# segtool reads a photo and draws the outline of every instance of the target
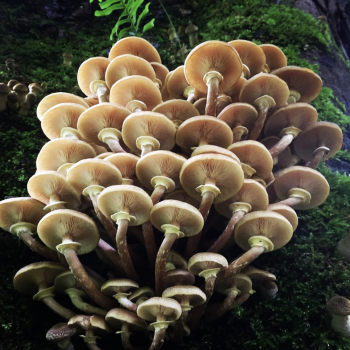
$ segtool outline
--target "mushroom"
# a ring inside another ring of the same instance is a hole
[[[19,115],[23,116],[27,116],[28,114],[28,112],[30,108],[30,103],[29,103],[26,101],[25,101],[20,104],[20,109],[18,113]]]
[[[106,157],[105,160],[111,163],[118,168],[118,169],[121,173],[122,177],[122,184],[125,185],[133,185],[136,178],[136,165],[138,161],[140,158],[137,156],[127,153],[119,153],[115,154],[111,154]]]
[[[36,97],[45,90],[43,88],[40,84],[36,83],[32,83],[28,85],[29,90],[29,94],[27,94],[27,99],[28,97],[28,95],[31,94],[35,95],[35,97]]]
[[[72,62],[73,54],[70,52],[65,52],[62,54],[63,60],[63,65],[66,66],[71,66]]]
[[[168,78],[166,88],[170,95],[174,99],[186,99],[188,102],[193,103],[195,99],[194,93],[195,89],[190,85],[186,79],[183,65],[176,68]]]
[[[332,315],[332,319],[331,324],[332,329],[339,333],[341,336],[349,338],[350,336],[350,302],[347,298],[340,296],[334,296],[327,302],[326,306],[326,310]]]
[[[186,259],[174,250],[170,250],[167,256],[166,263],[166,271],[168,271],[174,269],[180,269],[187,270],[187,266],[188,267]],[[176,200],[177,199],[173,198],[171,199],[175,199]]]
[[[273,204],[269,204],[266,209],[267,210],[271,211],[276,212],[284,216],[291,224],[293,228],[293,232],[297,229],[298,223],[298,217],[295,211],[295,210],[288,206],[280,203],[275,203]]]
[[[77,333],[77,329],[74,328],[69,326],[65,323],[59,323],[50,328],[50,329],[46,334],[46,338],[49,342],[53,342],[57,344],[58,348],[64,350],[74,350],[74,348],[71,342],[70,341],[71,337],[75,335]]]
[[[166,263],[166,273],[164,279],[164,284],[166,288],[171,287],[177,285],[192,285],[195,283],[195,279],[194,275],[186,270],[178,269],[173,269],[167,270],[167,266],[169,268],[170,264]]]
[[[226,88],[225,94],[229,96],[230,96],[232,103],[238,103],[239,101],[239,95],[242,88],[245,83],[246,83],[247,79],[246,79],[241,76],[237,82],[232,86],[227,89]]]
[[[3,112],[7,107],[7,98],[10,91],[10,89],[6,84],[2,83],[0,83],[0,112]]]
[[[11,109],[15,109],[16,111],[19,107],[18,98],[18,94],[16,92],[12,91],[11,90],[7,96],[7,106]]]
[[[191,157],[192,157],[203,154],[210,154],[214,155],[217,154],[227,156],[231,158],[237,162],[238,164],[242,164],[241,163],[238,157],[233,153],[228,150],[228,149],[213,145],[204,145],[198,147],[192,152]]]
[[[139,305],[143,302],[153,297],[154,297],[154,291],[149,287],[141,287],[132,292],[129,298],[130,301],[135,303],[135,304]]]
[[[186,27],[185,32],[189,37],[189,39],[190,47],[194,47],[198,45],[199,44],[198,35],[198,27],[195,25],[191,23]]]
[[[266,59],[266,62],[262,71],[262,72],[267,73],[271,73],[269,72],[287,65],[287,58],[284,54],[282,50],[276,46],[272,44],[261,44],[260,47],[263,51],[265,55]]]
[[[17,93],[18,97],[18,101],[20,105],[24,102],[25,102],[26,96],[29,90],[27,86],[21,83],[18,83],[18,84],[14,86],[12,90]]]
[[[278,166],[280,168],[284,168],[289,167],[293,159],[290,148],[291,147],[285,146],[284,150],[278,150],[279,154],[275,156],[273,156],[273,164],[274,166]],[[273,149],[281,140],[282,139],[276,136],[270,136],[262,139],[259,141],[269,150],[270,154],[275,154],[274,150]],[[268,180],[272,179],[273,181],[271,174],[275,176],[276,176],[277,173],[273,174],[271,173]]]
[[[194,103],[194,108],[195,106],[198,111],[199,111],[200,115],[204,115],[206,114],[205,111],[207,100],[207,98],[201,98],[199,99]]]
[[[18,80],[12,79],[8,81],[7,86],[12,90],[14,86],[18,84],[19,82]]]
[[[164,87],[166,78],[169,72],[168,68],[161,64],[162,63],[154,62],[150,62],[151,65],[155,73],[156,77],[160,82],[160,88],[161,92],[163,88]]]

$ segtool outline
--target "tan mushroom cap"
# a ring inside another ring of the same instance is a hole
[[[292,160],[292,154],[290,148],[291,147],[286,147],[277,157],[278,163],[277,161],[277,166],[283,168],[288,167],[290,163]],[[277,144],[280,140],[280,138],[276,136],[269,136],[259,141],[268,149],[270,149]]]
[[[101,291],[106,294],[112,296],[118,293],[126,293],[132,290],[132,289],[139,288],[139,284],[129,279],[110,279],[101,286]]]
[[[81,289],[80,284],[74,276],[74,275],[70,270],[61,273],[55,278],[54,283],[54,289],[55,293],[64,293],[66,289],[72,288]]]
[[[236,103],[239,102],[239,96],[242,88],[245,83],[246,83],[247,79],[243,78],[245,77],[240,77],[238,81],[233,85],[223,92],[226,94],[231,97],[231,101],[232,103]]]
[[[252,288],[252,282],[250,278],[244,274],[242,273],[235,273],[226,278],[224,282],[216,287],[215,289],[219,292],[226,295],[230,293],[231,292],[233,287],[234,287],[239,291],[239,295],[250,294],[251,294]]]
[[[187,269],[187,261],[184,257],[174,250],[170,250],[167,256],[166,261],[172,264],[178,269],[188,270]]]
[[[234,233],[235,241],[243,250],[247,251],[251,248],[248,242],[249,238],[255,236],[262,236],[267,238],[274,244],[273,250],[279,249],[288,243],[292,237],[293,231],[293,227],[285,217],[280,214],[270,211],[255,211],[247,214],[236,224]]]
[[[308,126],[317,122],[318,116],[317,110],[312,106],[306,103],[294,103],[296,104],[291,104],[285,107],[280,108],[270,115],[265,124],[264,131],[265,136],[276,135],[280,135],[281,131],[285,128],[293,126],[302,130]]]
[[[240,102],[244,102],[249,104],[254,105],[254,101],[260,97],[267,95],[273,98],[276,103],[276,106],[284,106],[288,100],[289,94],[289,89],[287,84],[281,79],[277,76],[263,73],[260,73],[249,79],[243,86],[241,90],[239,98]]]
[[[172,152],[168,151],[155,151],[147,154],[137,162],[136,169],[136,173],[137,177],[144,186],[149,189],[153,189],[155,184],[151,181],[155,177],[163,176],[171,179],[174,183],[176,188],[181,187],[179,178],[179,174],[183,164],[186,160],[186,158]]]
[[[101,103],[97,105],[90,108],[81,114],[78,120],[77,127],[80,134],[88,141],[96,144],[101,146],[106,145],[98,137],[100,131],[106,128],[112,128],[121,131],[124,120],[130,115],[130,111],[124,107],[113,103],[109,103]]]
[[[168,68],[162,64],[157,62],[150,62],[151,65],[155,73],[156,77],[156,78],[160,80],[162,84],[162,86],[164,86],[166,77],[169,72]]]
[[[206,295],[202,290],[195,286],[176,286],[170,287],[164,290],[161,297],[167,298],[171,298],[177,300],[184,309],[188,306],[194,307],[202,304],[206,302]]]
[[[223,79],[219,86],[219,93],[225,91],[237,82],[241,75],[242,71],[242,63],[236,50],[230,45],[226,43],[218,41],[206,41],[193,49],[187,57],[185,63],[185,75],[187,80],[190,85],[202,92],[207,92],[207,86],[203,79],[205,74],[211,71],[219,72],[223,77]]]
[[[199,233],[202,229],[204,225],[204,220],[198,209],[187,203],[185,203],[175,200],[164,200],[154,205],[150,213],[150,220],[155,227],[160,231],[164,232],[163,225],[167,225],[169,224],[178,226],[180,231],[184,236],[188,237],[193,236]]]
[[[67,268],[60,264],[55,262],[37,262],[28,265],[19,270],[14,277],[13,283],[14,285],[14,289],[23,294],[29,295],[33,295],[37,293],[40,287],[45,288],[49,287],[53,284],[56,277],[63,272],[67,270]]]
[[[44,210],[44,205],[39,201],[30,197],[21,197],[19,198],[11,198],[0,201],[0,227],[6,231],[10,231],[11,226],[18,223],[22,222],[29,223],[36,226],[41,219],[46,213]]]
[[[194,275],[186,270],[177,269],[173,269],[166,272],[164,280],[166,289],[167,288],[176,285],[192,285],[195,283],[195,279]]]
[[[174,99],[162,103],[156,106],[153,110],[153,112],[161,113],[174,122],[182,121],[182,122],[190,118],[201,115],[194,105],[187,101],[178,99]]]
[[[230,151],[237,155],[241,162],[250,166],[256,171],[256,175],[264,179],[268,177],[272,170],[273,166],[273,161],[271,156],[269,152],[266,147],[259,142],[251,140],[237,142],[228,147]]]
[[[161,63],[161,59],[157,51],[153,45],[146,40],[139,37],[131,36],[133,37],[127,37],[120,40],[113,46],[109,53],[109,59],[111,60],[120,55],[129,54],[143,58],[149,62],[156,62]]]
[[[252,129],[254,125],[257,118],[258,114],[256,110],[252,105],[245,103],[232,103],[223,109],[221,113],[219,114],[217,118],[227,123],[230,128],[233,129],[238,126],[242,126],[247,127],[248,131]]]
[[[342,145],[343,141],[343,137],[342,132],[340,128],[337,124],[329,122],[325,122],[321,121],[310,125],[303,130],[298,136],[294,142],[294,149],[297,155],[302,159],[308,161],[313,158],[314,152],[317,148],[322,147],[327,147],[330,151],[323,156],[323,160],[329,159],[337,153],[340,149]]]
[[[276,281],[276,276],[273,274],[267,271],[261,270],[251,266],[246,266],[242,271],[242,273],[249,277],[251,279],[254,288],[258,288],[262,285],[261,284],[267,281],[271,281],[272,282]]]
[[[176,301],[172,299],[168,298],[158,297],[153,297],[139,305],[137,311],[137,315],[143,319],[153,322],[157,320],[157,315],[161,315],[162,319],[166,319],[168,321],[174,321],[180,318],[182,311],[180,304]]]
[[[207,98],[201,98],[197,100],[194,104],[194,105],[198,111],[199,111],[200,115],[205,115],[205,110],[206,106]]]
[[[41,121],[41,126],[44,133],[50,140],[60,138],[62,129],[67,127],[76,129],[79,116],[87,109],[80,104],[72,103],[62,103],[52,107],[46,111]]]
[[[291,224],[293,228],[293,232],[295,231],[298,225],[298,217],[294,209],[286,205],[277,203],[275,203],[267,206],[266,210],[276,212],[284,216]]]
[[[327,302],[326,307],[327,311],[333,315],[342,316],[346,316],[350,315],[350,300],[344,297],[340,296],[334,296]]]
[[[319,206],[327,199],[330,190],[329,185],[324,176],[317,171],[308,167],[298,166],[293,166],[280,171],[274,182],[274,187],[277,197],[281,200],[289,198],[289,191],[294,188],[300,188],[308,191],[311,195],[311,199],[309,203],[301,203],[292,207],[297,210],[307,210]]]
[[[75,188],[77,192],[81,194],[85,188],[92,185],[96,185],[106,187],[114,185],[122,184],[122,176],[120,172],[114,165],[109,162],[105,160],[99,159],[86,159],[78,162],[70,167],[67,173],[66,178],[69,183]]]
[[[260,47],[263,51],[265,55],[266,59],[266,63],[271,71],[285,66],[287,65],[287,58],[284,54],[282,50],[276,46],[272,44],[261,44]]]
[[[109,153],[114,153],[112,152],[107,152],[107,148],[103,146],[97,145],[93,143],[90,143],[91,147],[95,150],[96,154],[96,158],[105,159],[103,158],[107,156],[104,154]],[[106,156],[103,156],[99,157],[102,153]]]
[[[134,75],[132,76],[125,77],[119,80],[111,87],[110,94],[110,102],[118,104],[122,106],[127,106],[128,103],[135,100],[143,102],[147,106],[147,110],[151,111],[154,107],[162,102],[161,94],[157,86],[153,82],[153,81],[146,77],[138,75]]]
[[[58,201],[62,201],[67,202],[67,205],[71,208],[77,208],[80,203],[80,197],[77,193],[73,186],[69,184],[65,177],[55,171],[41,171],[43,172],[37,173],[30,178],[27,185],[27,189],[30,196],[34,198],[47,205],[51,204],[52,199],[54,202]]]
[[[227,259],[223,256],[219,254],[210,252],[206,252],[204,253],[198,253],[194,255],[189,259],[188,264],[188,270],[195,275],[200,275],[204,271],[211,269],[221,269],[227,267],[228,265]]]
[[[109,323],[113,328],[117,329],[121,329],[122,325],[125,323],[127,323],[133,326],[133,330],[137,330],[135,329],[140,328],[146,330],[147,330],[147,323],[142,319],[135,314],[135,312],[127,310],[120,308],[116,308],[111,310],[107,313],[107,314],[105,318],[108,324]]]
[[[184,95],[185,89],[190,85],[186,79],[185,74],[184,67],[183,65],[176,68],[169,77],[167,81],[167,89],[172,99],[187,99]]]
[[[136,153],[141,152],[137,145],[137,138],[144,136],[150,136],[159,141],[159,149],[164,150],[171,150],[175,144],[175,137],[176,129],[173,123],[166,117],[160,113],[150,112],[136,112],[138,113],[133,113],[125,119],[122,130],[123,140],[130,150]]]
[[[89,316],[81,315],[77,315],[71,318],[70,318],[67,324],[73,326],[82,328],[84,330],[90,330],[111,332],[112,330],[111,328],[104,319],[103,317],[97,315]]]
[[[132,292],[130,296],[129,295],[129,300],[133,302],[137,302],[139,298],[146,298],[148,299],[154,296],[154,291],[149,287],[141,287]]]
[[[321,91],[322,87],[322,80],[319,75],[318,75],[308,68],[304,68],[295,66],[287,66],[275,70],[270,73],[273,75],[275,75],[287,83],[289,89],[297,91],[301,96],[298,102],[305,102],[307,103],[313,100],[318,96]]]
[[[116,155],[114,152],[106,152],[102,153],[98,155],[97,154],[95,158],[98,159],[105,159],[109,157],[109,156]]]
[[[233,142],[233,136],[231,130],[226,123],[212,116],[199,116],[188,119],[179,126],[176,136],[176,143],[185,150],[186,153],[190,154],[192,148],[208,144],[215,145],[226,148]]]
[[[111,186],[103,190],[99,196],[98,201],[98,206],[102,213],[109,218],[115,213],[124,212],[134,217],[129,223],[129,226],[135,226],[140,225],[149,220],[150,211],[153,205],[151,198],[145,191],[138,187],[130,185],[114,185],[116,186]]]
[[[94,97],[86,97],[85,96],[84,101],[86,101],[87,104],[88,102],[89,107],[91,107],[97,104],[99,104],[99,101],[97,97],[96,98]]]
[[[137,156],[129,153],[119,153],[117,154],[112,154],[105,158],[105,160],[111,163],[118,168],[122,176],[123,180],[126,179],[133,179],[136,175],[136,166],[137,162],[141,159]]]
[[[167,88],[168,81],[171,76],[173,73],[173,71],[171,71],[166,75],[165,80],[162,86],[161,91],[162,99],[163,101],[167,101],[167,100],[171,99],[170,95]]]
[[[236,155],[225,148],[213,145],[205,145],[197,147],[196,148],[193,152],[192,151],[191,157],[202,154],[218,154],[227,156],[231,158],[237,162],[239,164],[240,164],[240,160]]]
[[[90,84],[94,81],[102,80],[103,82],[105,79],[105,75],[107,68],[110,63],[110,59],[103,57],[92,57],[83,62],[80,66],[78,70],[77,77],[78,84],[81,90],[86,96],[91,97],[96,97],[96,94],[90,90]]]
[[[54,106],[58,104],[65,103],[74,103],[79,104],[86,108],[89,108],[89,104],[82,98],[78,96],[69,93],[61,92],[57,92],[59,93],[54,93],[46,96],[42,99],[38,105],[37,110],[37,116],[40,121],[41,121],[43,117],[47,110]]]
[[[232,216],[233,210],[229,207],[234,203],[248,203],[251,207],[251,211],[266,210],[269,203],[268,195],[265,188],[261,184],[254,180],[250,179],[245,179],[243,184],[240,190],[232,197],[225,201],[215,204],[215,208],[218,213],[230,219]]]
[[[123,78],[129,76],[135,75],[144,76],[154,81],[156,77],[154,70],[148,61],[140,57],[128,54],[127,54],[116,57],[109,64],[105,74],[107,87],[111,88],[114,83]]]
[[[216,196],[213,203],[218,203],[231,197],[239,191],[243,183],[244,177],[243,171],[238,163],[233,159],[226,156],[215,154],[202,154],[188,159],[184,164],[180,173],[180,181],[185,191],[194,198],[201,201],[201,193],[196,190],[199,186],[208,185],[206,184],[215,185],[222,192]]]
[[[244,64],[249,68],[250,72],[250,76],[253,76],[261,72],[265,64],[266,60],[264,52],[261,47],[254,43],[250,41],[244,40],[234,40],[227,43],[231,45],[235,48],[239,55],[243,64]]]
[[[68,163],[75,163],[80,160],[88,158],[92,158],[96,156],[94,149],[87,143],[83,141],[63,138],[59,138],[48,142],[43,146],[37,157],[36,163],[37,171],[39,172],[47,170],[57,170],[62,165]]]
[[[87,215],[73,210],[65,209],[57,209],[48,214],[39,222],[37,230],[40,238],[46,246],[53,250],[56,250],[57,245],[67,242],[76,242],[82,245],[76,251],[77,255],[87,254],[96,248],[100,237],[98,229],[94,221]]]

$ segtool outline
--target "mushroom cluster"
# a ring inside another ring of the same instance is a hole
[[[107,57],[93,57],[82,63],[77,74],[78,83],[86,98],[67,93],[54,93],[45,97],[38,105],[37,112],[44,133],[50,139],[37,156],[37,171],[28,182],[29,198],[11,198],[0,202],[0,226],[20,238],[29,248],[48,260],[23,267],[14,277],[14,288],[42,302],[68,322],[53,327],[46,336],[63,349],[73,349],[70,338],[79,332],[90,349],[99,349],[97,339],[110,331],[119,331],[124,349],[135,349],[134,331],[138,336],[137,343],[152,350],[159,349],[166,338],[178,343],[196,329],[201,320],[211,322],[246,301],[255,290],[267,301],[277,294],[276,276],[249,265],[262,254],[280,249],[289,242],[298,224],[297,210],[315,208],[325,201],[329,193],[328,182],[315,168],[319,162],[334,155],[342,145],[342,132],[336,124],[317,121],[317,112],[309,103],[319,94],[322,84],[320,77],[307,69],[286,65],[286,56],[274,45],[258,45],[244,40],[203,42],[190,52],[184,64],[171,72],[163,65],[156,49],[144,39],[131,37],[117,41]],[[78,256],[95,251],[108,273],[103,277],[94,271],[94,266],[83,265]],[[55,294],[64,294],[73,302],[70,310],[55,300]],[[228,224],[221,234],[217,234],[217,218]],[[230,258],[234,244],[244,252],[234,259]]]

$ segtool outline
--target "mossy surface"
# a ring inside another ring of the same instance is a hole
[[[339,336],[330,329],[330,316],[325,313],[324,305],[328,299],[337,294],[349,297],[350,279],[349,264],[342,262],[335,252],[335,245],[350,229],[345,219],[350,212],[350,177],[334,173],[322,163],[318,169],[325,175],[331,186],[331,193],[326,203],[317,209],[298,213],[300,221],[299,227],[292,240],[284,249],[259,257],[254,266],[272,271],[278,278],[279,294],[275,300],[265,303],[255,294],[243,305],[221,319],[212,326],[202,326],[192,339],[185,341],[183,349],[290,349],[324,349],[345,350],[350,348],[350,341]],[[47,88],[44,94],[63,91],[81,95],[76,80],[76,72],[81,62],[92,56],[106,56],[112,44],[109,40],[109,33],[115,22],[113,16],[101,18],[88,17],[85,23],[71,27],[64,21],[49,19],[45,7],[52,3],[47,0],[34,0],[27,3],[0,4],[0,33],[2,40],[0,47],[0,81],[5,82],[14,76],[3,64],[7,57],[14,58],[19,68],[15,77],[21,77],[28,81],[46,82]],[[297,10],[265,0],[205,1],[198,2],[176,3],[169,1],[163,2],[176,28],[188,26],[189,19],[198,26],[200,40],[223,40],[246,39],[261,43],[272,43],[282,47],[288,58],[288,64],[304,66],[318,71],[317,60],[307,61],[300,52],[315,50],[320,53],[334,50],[328,30],[321,30],[319,22],[311,16]],[[2,231],[0,237],[2,288],[0,295],[0,318],[1,334],[0,349],[27,350],[45,350],[53,347],[44,340],[45,331],[60,320],[43,306],[12,290],[12,279],[17,270],[29,263],[40,260],[13,236]],[[14,111],[3,111],[0,116],[0,200],[7,196],[26,196],[26,181],[35,173],[35,160],[40,148],[46,141],[33,108],[27,117],[21,117]],[[150,8],[152,18],[156,17],[155,28],[144,36],[157,47],[165,65],[171,70],[182,63],[184,54],[178,53],[180,45],[169,42],[167,31],[169,23],[159,4],[153,1]],[[319,113],[319,119],[335,122],[345,130],[349,125],[350,120],[341,104],[330,89],[325,87],[320,95],[313,103]],[[62,52],[72,52],[74,56],[72,66],[62,66]],[[349,148],[345,147],[335,159],[349,164]],[[180,28],[179,39],[189,50],[187,34]],[[116,349],[116,344],[105,344],[104,349]],[[78,338],[76,349],[84,349],[83,343]],[[164,349],[180,349],[168,343]],[[78,6],[80,1],[71,1]]]

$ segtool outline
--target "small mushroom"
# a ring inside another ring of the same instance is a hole
[[[347,298],[340,296],[336,296],[329,299],[326,305],[326,310],[332,315],[332,319],[331,324],[332,329],[339,333],[341,336],[349,338],[350,336],[350,302]]]
[[[73,54],[70,52],[65,52],[62,54],[63,60],[63,65],[66,66],[71,66],[72,62]]]
[[[185,32],[189,37],[189,39],[190,47],[194,47],[198,45],[199,44],[198,35],[198,27],[195,25],[191,23],[186,27]]]
[[[50,328],[50,329],[46,334],[46,338],[49,342],[53,342],[57,344],[58,348],[62,350],[74,350],[74,348],[71,342],[70,341],[71,337],[75,335],[77,333],[77,329],[74,328],[69,326],[65,323],[59,323]]]

